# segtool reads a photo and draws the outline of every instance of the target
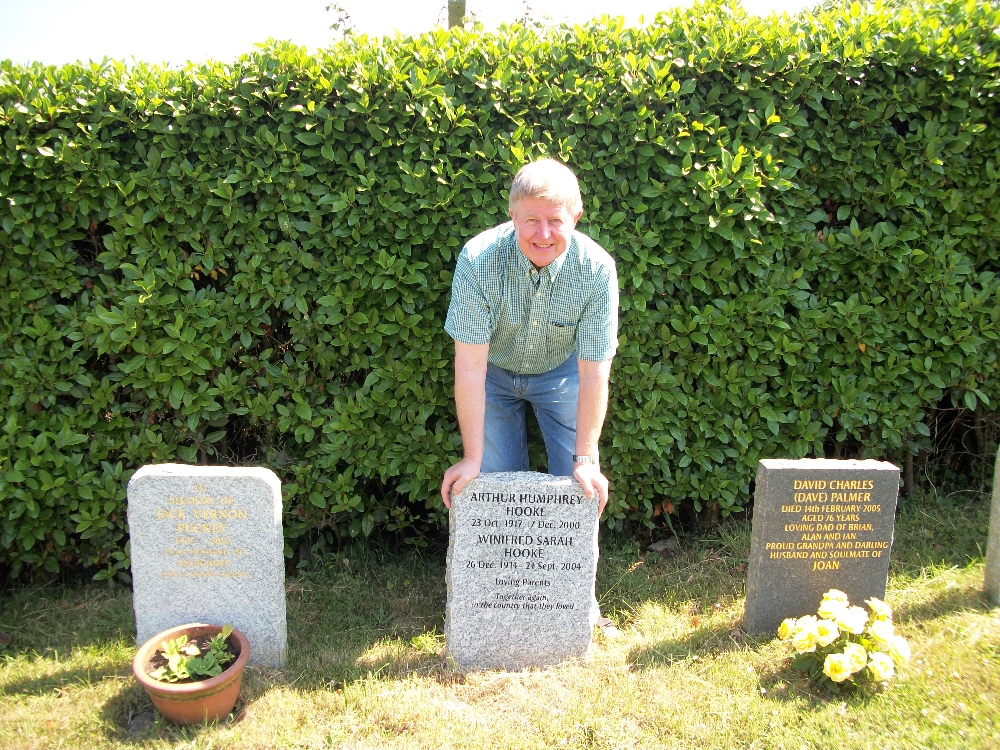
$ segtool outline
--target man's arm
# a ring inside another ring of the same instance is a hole
[[[478,345],[468,344],[455,340],[455,400],[464,453],[462,460],[450,467],[445,473],[440,490],[445,507],[450,508],[452,494],[457,494],[479,474],[484,451],[485,389],[489,344]]]
[[[607,410],[609,387],[609,381],[612,359],[601,361],[578,360],[579,385],[577,415],[576,446],[576,455],[597,455],[599,440]],[[577,463],[574,469],[574,476],[581,484],[588,498],[592,497],[595,490],[598,494],[600,515],[608,501],[608,481],[597,464]]]

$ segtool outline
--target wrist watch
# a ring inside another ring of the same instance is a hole
[[[578,455],[574,454],[573,459],[574,463],[588,463],[598,465],[599,461],[598,455]]]

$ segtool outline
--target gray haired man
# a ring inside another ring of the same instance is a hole
[[[446,471],[440,491],[445,505],[481,472],[528,470],[525,406],[531,404],[543,434],[551,475],[574,475],[589,497],[598,496],[600,513],[607,503],[608,481],[599,468],[598,443],[607,410],[610,369],[617,348],[618,286],[614,260],[596,242],[574,229],[583,212],[579,183],[571,170],[556,160],[543,159],[524,166],[513,179],[509,196],[510,221],[472,238],[459,255],[445,329],[455,341],[455,401],[465,456]]]

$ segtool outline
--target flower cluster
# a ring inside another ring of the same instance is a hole
[[[816,615],[785,619],[778,630],[779,639],[790,642],[798,655],[793,666],[809,673],[812,678],[834,689],[845,682],[856,683],[859,678],[865,678],[877,683],[883,683],[893,678],[897,666],[910,659],[910,647],[906,640],[894,632],[891,608],[876,597],[865,601],[871,610],[871,618],[865,608],[850,605],[845,593],[832,588],[824,596]]]

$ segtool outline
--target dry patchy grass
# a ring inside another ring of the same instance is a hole
[[[704,540],[689,540],[669,559],[643,554],[635,546],[605,545],[597,584],[603,609],[621,628],[622,638],[608,641],[598,632],[591,659],[542,671],[458,673],[441,657],[444,598],[443,556],[354,551],[328,560],[288,582],[289,664],[283,672],[252,667],[233,717],[219,725],[180,729],[161,721],[129,673],[134,634],[128,591],[99,585],[64,588],[35,587],[3,594],[0,628],[14,640],[0,655],[0,747],[7,748],[580,748],[984,748],[1000,746],[1000,610],[988,606],[980,593],[988,508],[982,496],[970,502],[928,498],[905,506],[900,513],[887,601],[897,610],[897,629],[912,641],[914,658],[897,683],[882,693],[831,695],[812,686],[790,668],[783,645],[771,638],[746,635],[740,628],[749,533],[745,525],[731,524]]]

